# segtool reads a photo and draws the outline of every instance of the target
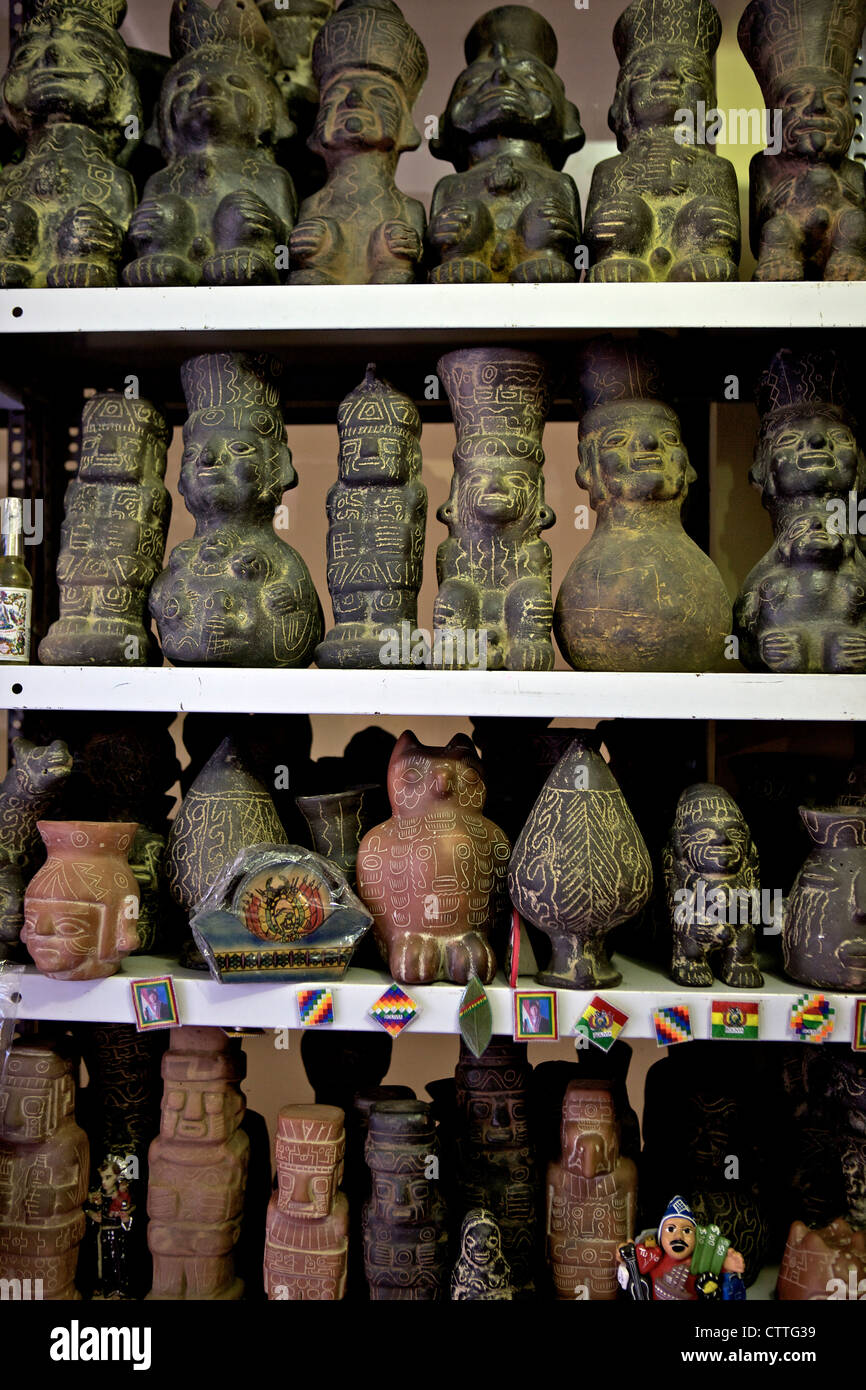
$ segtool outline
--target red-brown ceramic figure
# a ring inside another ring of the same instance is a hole
[[[271,1199],[268,1210],[264,1266],[265,1289],[269,1300],[334,1301],[344,1298],[348,1248],[348,1201],[339,1186],[342,1177],[345,1148],[344,1113],[337,1107],[299,1104],[282,1107],[279,1114],[276,1144],[278,1188]]]

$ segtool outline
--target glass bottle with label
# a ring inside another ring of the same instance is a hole
[[[23,507],[21,498],[7,497],[0,500],[0,663],[29,663],[30,655],[32,591],[32,580],[24,560]]]

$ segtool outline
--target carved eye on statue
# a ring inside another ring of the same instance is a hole
[[[235,457],[248,457],[254,455],[256,452],[255,446],[243,440],[230,440],[227,444],[228,452]]]
[[[675,447],[680,444],[680,436],[674,431],[664,431],[661,436],[661,442],[670,447]]]
[[[245,77],[235,74],[228,74],[227,81],[230,86],[238,90],[245,91],[249,91],[249,84]]]
[[[778,437],[775,443],[776,448],[787,448],[796,447],[799,441],[799,437],[796,433],[789,432]]]
[[[190,70],[177,77],[174,85],[176,91],[182,91],[197,84],[198,80],[198,75],[194,70]]]
[[[625,431],[615,431],[605,436],[603,443],[603,447],[616,449],[625,447],[627,445],[629,436]]]

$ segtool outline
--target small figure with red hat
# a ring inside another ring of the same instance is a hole
[[[737,1296],[735,1287],[746,1268],[742,1255],[732,1249],[716,1227],[700,1228],[687,1202],[680,1196],[674,1196],[669,1204],[658,1227],[657,1237],[619,1247],[617,1253],[618,1281],[637,1301],[693,1301],[699,1299]]]

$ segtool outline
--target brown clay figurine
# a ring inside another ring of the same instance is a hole
[[[861,1300],[866,1292],[866,1232],[855,1230],[841,1218],[820,1229],[811,1229],[799,1220],[794,1221],[789,1231],[777,1287],[777,1297],[781,1301]]]
[[[66,490],[57,577],[60,590],[60,615],[39,645],[39,659],[42,664],[142,665],[160,663],[163,658],[151,633],[147,603],[150,587],[161,569],[172,503],[164,484],[167,446],[172,435],[162,415],[148,401],[105,392],[86,401],[82,416],[78,473]]]
[[[126,13],[125,0],[37,0],[27,10],[2,81],[3,112],[7,123],[25,145],[20,162],[6,162],[0,176],[0,287],[104,287],[118,284],[123,242],[137,200],[132,176],[121,166],[142,123],[142,108],[127,49],[116,29]]]
[[[313,49],[313,73],[320,90],[319,111],[309,142],[310,150],[322,156],[327,167],[327,183],[303,202],[291,242],[291,285],[410,283],[418,279],[427,216],[421,203],[398,190],[395,175],[400,153],[418,148],[421,138],[412,120],[412,108],[427,75],[428,65],[424,47],[393,0],[345,0],[320,30]]]
[[[756,154],[750,165],[751,242],[758,263],[754,278],[761,281],[866,280],[866,185],[862,163],[847,157],[856,128],[850,96],[850,83],[866,20],[866,2],[857,0],[752,0],[743,14],[738,31],[739,44],[759,81],[766,105],[781,120],[780,147]]]
[[[866,990],[866,805],[829,808],[800,807],[800,814],[812,843],[811,851],[799,872],[786,901],[782,936],[785,970],[795,980],[823,989],[853,992]]]
[[[37,1300],[78,1300],[74,1282],[79,1249],[85,1226],[83,1204],[86,1197],[89,1165],[87,1136],[74,1119],[75,1091],[72,1063],[46,1042],[19,1040],[13,1045],[0,1070],[0,1280],[21,1280],[21,1298]]]
[[[370,1113],[365,1153],[371,1177],[371,1194],[363,1212],[364,1263],[371,1301],[441,1301],[447,1294],[448,1262],[448,1235],[446,1211],[436,1179],[427,1176],[439,1154],[435,1123],[428,1103],[411,1100],[393,1100],[377,1103]]]
[[[731,605],[718,569],[684,531],[680,512],[696,475],[683,442],[679,418],[665,400],[657,355],[644,346],[604,339],[589,344],[580,363],[577,406],[580,415],[578,484],[587,490],[598,520],[591,538],[572,563],[556,599],[554,629],[562,654],[576,670],[699,671],[720,669],[725,660],[725,640],[732,632]]]
[[[707,120],[715,115],[716,99],[713,58],[722,36],[721,20],[710,0],[636,0],[621,14],[614,31],[614,47],[621,66],[608,124],[616,135],[619,154],[595,166],[587,210],[585,236],[590,255],[589,280],[611,282],[696,282],[737,280],[740,249],[739,195],[734,165],[716,155],[714,140],[708,139]]]
[[[466,735],[456,735],[446,747],[426,747],[406,730],[396,744],[388,768],[388,787],[393,817],[365,835],[358,852],[358,892],[373,916],[376,940],[393,978],[406,983],[431,983],[442,978],[464,984],[475,974],[485,985],[493,979],[497,964],[489,937],[509,919],[505,886],[509,846],[503,832],[483,815],[485,789],[478,755]]]
[[[430,278],[435,282],[572,282],[576,280],[576,247],[580,237],[580,203],[572,177],[560,172],[568,156],[582,148],[585,139],[576,107],[567,99],[561,78],[553,71],[557,57],[557,38],[546,19],[525,5],[503,5],[487,12],[472,26],[465,43],[466,68],[456,82],[430,151],[435,157],[452,160],[458,172],[442,179],[434,190],[428,239],[435,262]]]
[[[338,1189],[342,1178],[345,1149],[344,1114],[335,1107],[297,1104],[283,1107],[279,1113],[276,1143],[277,1187],[268,1209],[264,1265],[265,1290],[269,1300],[334,1301],[344,1297],[347,1265],[349,1215],[347,1197]]]
[[[185,361],[180,371],[189,414],[184,426],[184,450],[179,489],[197,525],[194,537],[173,548],[166,568],[153,584],[150,602],[166,657],[176,664],[288,667],[308,665],[322,633],[322,609],[304,560],[273,529],[274,514],[284,492],[298,482],[285,436],[278,381],[281,364],[266,356],[217,352]]]
[[[128,234],[136,255],[124,270],[124,283],[131,286],[276,284],[284,281],[288,265],[287,244],[298,206],[290,175],[276,162],[275,151],[293,132],[283,97],[274,79],[279,63],[275,42],[254,0],[221,0],[215,10],[204,0],[174,0],[171,18],[171,52],[175,61],[165,77],[158,107],[158,136],[167,165],[149,177]]]
[[[72,770],[72,758],[66,744],[58,739],[46,746],[36,746],[27,739],[17,738],[12,741],[13,762],[0,786],[0,960],[22,957],[18,944],[23,923],[23,905],[25,885],[34,872],[42,844],[37,826],[39,821],[46,818],[61,796],[66,782]]]
[[[240,1233],[250,1142],[241,1126],[246,1102],[239,1084],[245,1073],[245,1056],[219,1028],[190,1026],[174,1028],[162,1064],[164,1087],[160,1133],[149,1148],[148,1242],[153,1258],[153,1286],[147,1298],[157,1300],[238,1300],[243,1295],[243,1282],[235,1276],[233,1252]]]
[[[859,443],[850,385],[840,359],[833,353],[801,353],[785,348],[777,353],[758,383],[757,402],[762,421],[749,480],[760,490],[773,525],[774,544],[748,575],[735,604],[734,615],[742,662],[749,670],[819,674],[866,672],[866,556],[850,517],[850,498],[866,493],[866,460]]]
[[[451,1283],[451,1299],[455,1301],[507,1301],[513,1299],[513,1290],[510,1281],[510,1267],[502,1252],[501,1234],[495,1217],[483,1208],[475,1208],[465,1215],[460,1234],[460,1254],[452,1272]]]

